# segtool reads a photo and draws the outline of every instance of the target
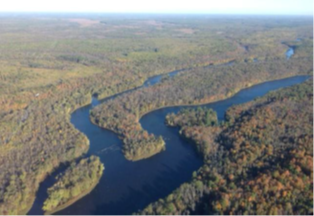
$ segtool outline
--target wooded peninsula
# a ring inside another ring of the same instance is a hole
[[[86,159],[81,159],[78,163],[73,162],[70,166],[64,173],[61,177],[58,177],[56,182],[53,186],[48,189],[48,197],[44,203],[43,209],[47,214],[51,214],[64,208],[76,201],[86,194],[90,192],[97,184],[99,180],[103,173],[104,167],[99,158],[95,156],[92,156]]]

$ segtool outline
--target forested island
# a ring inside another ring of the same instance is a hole
[[[102,156],[98,154],[99,159],[86,153],[90,150],[89,139],[71,123],[71,114],[77,109],[89,104],[93,96],[102,99],[120,93],[124,93],[94,108],[89,117],[95,124],[113,131],[123,140],[122,150],[125,157],[132,162],[153,156],[165,149],[165,138],[150,134],[141,127],[138,120],[147,113],[165,106],[202,104],[229,97],[241,89],[265,81],[298,75],[311,75],[313,70],[313,19],[308,17],[288,17],[194,16],[147,16],[92,14],[1,14],[0,53],[0,215],[27,214],[32,207],[39,188],[45,180],[62,165],[67,166],[66,170],[48,192],[49,196],[44,205],[44,211],[53,212],[87,193],[96,185],[102,174]],[[303,92],[292,98],[283,93],[282,106],[276,103],[281,96],[273,96],[275,102],[268,102],[283,110],[286,116],[282,116],[275,112],[281,122],[273,121],[274,116],[269,116],[268,124],[287,128],[287,137],[280,139],[278,143],[287,143],[288,149],[274,145],[268,139],[259,152],[248,152],[242,147],[253,143],[232,142],[237,136],[233,134],[232,127],[240,131],[242,126],[235,123],[248,121],[238,116],[241,109],[263,112],[255,104],[260,103],[261,109],[267,105],[262,99],[248,105],[240,106],[230,110],[225,123],[218,123],[212,110],[186,111],[187,118],[168,116],[168,124],[182,126],[182,134],[199,144],[199,151],[204,157],[205,164],[200,171],[196,171],[192,181],[180,187],[170,197],[147,207],[142,213],[215,213],[262,213],[253,203],[262,202],[275,193],[276,206],[265,205],[264,211],[283,213],[308,213],[311,192],[308,177],[312,173],[307,166],[312,156],[308,154],[310,136],[308,131],[295,128],[303,123],[310,127],[304,116],[311,117],[305,99],[310,98],[308,83],[294,88]],[[181,69],[185,69],[172,78],[165,76],[159,84],[139,89],[148,78]],[[273,187],[259,197],[251,191],[264,187],[265,178]],[[294,54],[288,61],[285,54],[288,48],[293,46]],[[299,117],[292,121],[301,122],[294,126],[287,120],[292,114]],[[227,175],[223,170],[228,170],[233,176],[233,187]],[[245,138],[253,136],[256,131],[246,133]],[[264,158],[265,150],[274,154]],[[214,196],[215,203],[205,201]],[[182,189],[189,197],[180,195]],[[210,163],[214,158],[222,162]],[[294,100],[299,102],[300,113]],[[296,107],[288,113],[290,105]],[[252,162],[256,156],[259,163]],[[282,188],[279,193],[274,187]],[[250,147],[260,149],[255,144]],[[259,113],[255,115],[267,118]],[[282,183],[282,177],[288,184]],[[280,160],[282,154],[285,162]],[[209,140],[203,143],[202,138]],[[239,179],[243,177],[243,185]],[[242,173],[233,173],[237,170]]]
[[[198,150],[204,159],[204,164],[199,170],[194,172],[192,180],[182,185],[167,197],[149,205],[139,214],[220,214],[239,214],[282,215],[313,214],[313,87],[313,80],[311,79],[302,84],[273,92],[252,102],[230,108],[226,114],[226,120],[217,124],[207,124],[208,118],[215,123],[217,118],[213,110],[201,109],[191,111],[185,110],[175,115],[171,114],[167,116],[166,120],[169,125],[181,127],[181,134],[198,146]]]

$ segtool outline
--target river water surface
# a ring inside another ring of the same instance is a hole
[[[178,128],[167,127],[164,123],[166,114],[173,112],[175,113],[186,106],[164,108],[148,113],[140,119],[141,126],[150,133],[162,136],[166,143],[166,150],[154,156],[147,159],[134,162],[126,160],[121,152],[122,141],[118,138],[116,134],[108,130],[99,127],[91,123],[89,117],[89,111],[96,105],[114,97],[115,96],[99,101],[94,97],[90,105],[77,109],[71,116],[71,122],[76,128],[87,136],[90,141],[90,147],[86,156],[95,155],[99,156],[102,162],[105,166],[105,171],[99,183],[92,192],[70,206],[56,213],[59,214],[70,214],[74,215],[79,214],[131,214],[147,206],[148,204],[166,196],[183,183],[189,181],[193,172],[199,168],[203,163],[201,158],[196,152],[193,145],[180,137],[178,132]],[[289,78],[267,82],[245,89],[228,99],[200,106],[207,107],[214,109],[217,112],[219,120],[223,120],[225,112],[230,106],[247,102],[264,95],[270,91],[300,83],[306,80],[309,76],[298,76]],[[34,204],[29,214],[42,214],[42,205],[47,195],[47,188],[51,186],[55,182],[54,177],[65,170],[66,166],[62,166],[41,184]],[[146,81],[143,87],[158,83],[162,76],[156,76]],[[177,72],[172,72],[171,76]]]

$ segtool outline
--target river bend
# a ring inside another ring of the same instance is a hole
[[[106,168],[102,177],[99,183],[92,192],[73,204],[57,213],[58,214],[85,215],[96,214],[131,214],[147,206],[148,204],[166,196],[183,183],[191,179],[192,172],[198,169],[203,164],[202,159],[196,152],[193,145],[180,137],[178,132],[178,128],[167,127],[164,123],[166,114],[173,112],[175,113],[186,106],[162,108],[149,113],[143,116],[140,120],[142,127],[150,133],[162,136],[166,143],[166,150],[154,156],[147,159],[134,162],[126,160],[121,151],[122,142],[115,133],[92,124],[89,118],[89,112],[93,107],[114,97],[113,96],[100,101],[93,97],[91,104],[78,109],[71,114],[71,122],[76,128],[87,136],[90,141],[90,147],[86,157],[93,155],[99,156]],[[231,106],[247,102],[264,95],[270,91],[300,83],[306,80],[309,76],[297,76],[294,77],[262,83],[243,90],[232,97],[225,100],[207,104],[200,107],[212,108],[217,112],[219,120],[223,120],[225,111]],[[43,214],[42,209],[42,205],[47,195],[47,189],[55,182],[54,177],[65,170],[66,166],[62,165],[43,182],[41,184],[33,206],[29,214]],[[149,79],[144,83],[142,87],[155,84],[159,82],[162,76],[160,75]],[[182,71],[181,70],[168,73],[172,76]],[[199,106],[192,106],[196,108]]]

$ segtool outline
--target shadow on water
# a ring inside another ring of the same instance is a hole
[[[79,214],[131,214],[148,205],[148,204],[166,196],[183,183],[189,181],[193,172],[199,168],[203,163],[201,157],[195,152],[195,146],[190,144],[188,140],[183,139],[179,136],[178,129],[167,127],[164,123],[166,114],[173,112],[177,112],[187,106],[162,108],[147,114],[141,118],[140,123],[145,130],[156,135],[162,135],[166,142],[166,150],[147,159],[134,162],[126,160],[120,150],[116,150],[122,146],[122,142],[115,133],[97,126],[91,123],[89,117],[89,111],[95,106],[117,96],[114,96],[109,98],[99,101],[94,97],[92,103],[73,112],[71,116],[71,123],[79,130],[87,136],[90,141],[90,147],[86,157],[93,154],[97,154],[105,165],[104,174],[95,189],[89,194],[63,210],[55,214],[70,214],[74,215]],[[293,85],[305,81],[309,76],[298,76],[295,77],[263,83],[243,90],[231,98],[217,102],[204,105],[201,105],[212,108],[217,112],[219,120],[223,120],[225,112],[230,106],[247,102],[255,98],[263,95],[272,90]],[[37,194],[36,200],[29,214],[42,214],[42,205],[47,196],[47,189],[55,182],[54,178],[65,170],[66,165],[63,165],[48,177],[41,184]]]
[[[190,174],[186,175],[182,175],[182,173],[186,173],[185,169],[189,169],[191,160],[193,160],[193,157],[188,157],[181,161],[179,166],[175,168],[163,164],[163,171],[160,172],[158,176],[155,177],[153,181],[149,182],[146,181],[141,187],[140,189],[136,189],[131,186],[127,186],[125,196],[120,197],[120,199],[103,204],[101,203],[95,206],[94,210],[90,211],[91,214],[107,214],[111,215],[130,214],[143,208],[149,204],[152,199],[156,199],[156,197],[164,197],[173,191],[173,188],[177,187],[178,182],[175,176],[179,176],[187,181],[191,176]]]

